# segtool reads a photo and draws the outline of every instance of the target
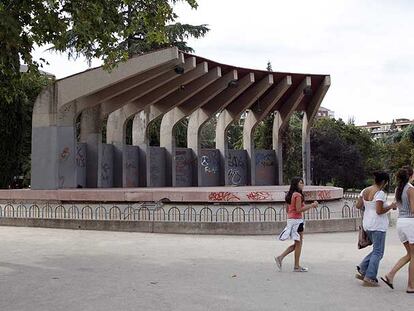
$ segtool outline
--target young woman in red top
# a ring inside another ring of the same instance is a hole
[[[303,213],[309,209],[318,207],[318,202],[316,201],[309,205],[305,205],[303,193],[304,183],[302,178],[297,177],[292,179],[289,191],[286,196],[285,200],[288,205],[287,216],[287,225],[285,229],[280,235],[279,239],[284,240],[289,238],[294,240],[294,244],[288,247],[282,254],[275,258],[276,264],[281,271],[283,259],[290,253],[294,252],[294,272],[307,272],[308,269],[299,265],[303,241],[303,234],[304,228]]]

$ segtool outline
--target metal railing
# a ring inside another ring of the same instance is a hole
[[[68,204],[45,202],[46,203],[32,202],[0,202],[0,217],[9,218],[67,219],[100,220],[133,221],[185,222],[273,222],[284,221],[287,217],[286,208],[284,204],[254,205],[173,205],[160,202],[148,202],[132,203],[120,202],[109,204],[92,204],[86,203]],[[332,207],[328,206],[329,202],[321,202],[319,207],[305,212],[304,217],[308,220],[325,220],[335,218],[357,218],[361,216],[359,210],[355,208],[355,201],[358,195],[345,193],[341,208],[336,207],[334,212]]]

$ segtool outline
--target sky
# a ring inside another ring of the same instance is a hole
[[[198,0],[199,6],[198,10],[191,10],[187,4],[179,3],[176,7],[180,23],[207,24],[211,30],[205,38],[189,41],[189,45],[195,49],[195,54],[226,64],[255,69],[265,69],[267,62],[271,62],[274,71],[324,74],[331,74],[331,86],[322,104],[323,106],[335,111],[336,117],[346,120],[353,118],[357,124],[364,124],[369,121],[387,122],[397,118],[405,118],[414,119],[414,100],[410,90],[414,87],[414,1],[408,0],[288,0]],[[66,55],[47,52],[43,46],[35,50],[34,57],[45,57],[51,64],[43,69],[54,74],[58,79],[87,69],[89,65],[82,59],[69,61]],[[99,65],[99,60],[92,62],[92,67]]]

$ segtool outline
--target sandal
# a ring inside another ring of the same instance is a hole
[[[293,271],[296,272],[308,272],[309,270],[308,268],[304,267],[300,267],[296,268],[296,266]]]
[[[392,281],[391,283],[389,279],[387,276],[383,276],[385,277],[381,277],[381,280],[386,284],[392,289],[394,289]]]
[[[282,271],[282,261],[278,258],[280,257],[274,257],[274,259],[279,270],[280,271]]]

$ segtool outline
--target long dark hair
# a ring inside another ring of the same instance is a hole
[[[402,195],[405,185],[409,182],[409,178],[413,175],[413,168],[409,166],[405,166],[399,170],[396,175],[397,183],[396,196],[396,200],[399,202],[403,201],[402,200]]]
[[[387,192],[388,192],[389,186],[390,178],[388,173],[381,171],[377,171],[379,172],[374,172],[374,177],[375,183],[378,187],[379,186],[384,182],[386,185],[387,186],[383,189]]]
[[[291,181],[290,188],[285,198],[286,203],[291,204],[291,201],[293,193],[296,192],[300,193],[302,197],[302,201],[304,198],[302,191],[302,190],[299,189],[299,182],[303,182],[303,178],[299,177],[294,177]]]

